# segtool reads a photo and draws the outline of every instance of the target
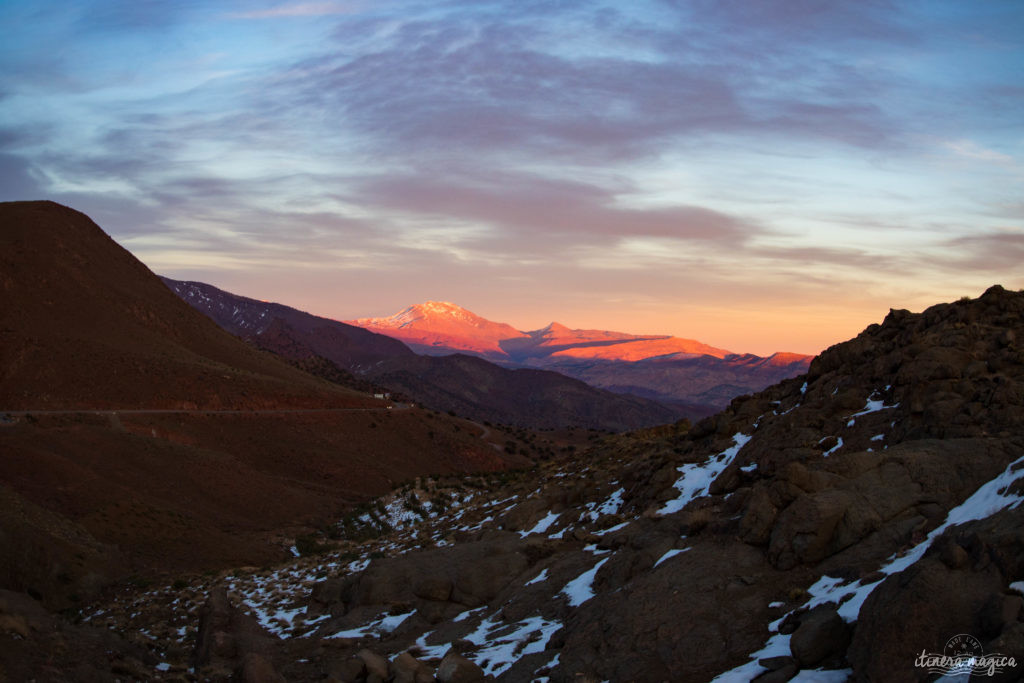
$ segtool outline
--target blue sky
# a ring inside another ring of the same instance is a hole
[[[425,299],[452,300],[492,319],[533,330],[555,319],[567,325],[686,336],[739,351],[815,351],[853,335],[894,307],[916,308],[980,292],[992,283],[1024,288],[1024,3],[1015,1],[821,2],[815,0],[647,2],[166,2],[161,0],[56,2],[0,2],[0,200],[50,198],[84,211],[154,270],[339,318],[384,315]]]

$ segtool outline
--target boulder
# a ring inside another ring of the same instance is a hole
[[[391,664],[391,669],[393,673],[393,677],[391,683],[434,683],[434,677],[429,666],[419,661],[406,651],[395,657]]]
[[[331,667],[329,671],[329,677],[336,680],[340,683],[357,683],[366,679],[366,665],[363,659],[355,656],[352,656]]]
[[[900,573],[890,576],[870,594],[860,611],[858,622],[847,656],[855,672],[855,680],[911,680],[921,671],[914,669],[914,660],[922,651],[942,653],[948,640],[958,634],[969,634],[983,641],[1002,642],[1009,646],[1016,642],[1012,634],[1019,625],[1020,603],[1016,596],[1008,594],[1007,586],[1024,574],[1024,538],[1019,534],[1024,522],[1024,508],[1004,509],[986,519],[951,528],[935,541],[924,557]],[[949,543],[956,543],[968,556],[951,563],[944,556]],[[989,645],[984,650],[1020,657],[1024,652],[1003,651]]]
[[[198,630],[191,663],[198,669],[211,664],[219,669],[240,670],[246,655],[250,653],[264,654],[272,649],[276,640],[264,631],[257,620],[241,611],[232,605],[223,586],[211,590],[207,600],[200,610]]]
[[[790,646],[793,657],[802,668],[808,669],[815,668],[822,663],[841,659],[849,646],[852,630],[838,614],[835,608],[829,605],[821,605],[811,610],[801,617],[799,624],[790,641]]]
[[[425,600],[429,600],[441,602],[448,601],[451,596],[453,586],[450,578],[444,574],[439,573],[425,576],[417,581],[413,589],[414,595]]]
[[[368,681],[373,676],[379,677],[380,680],[385,681],[389,679],[389,663],[385,658],[375,653],[368,649],[363,649],[356,653],[356,657],[362,660],[365,666]]]
[[[243,658],[238,677],[242,683],[285,683],[285,679],[277,672],[271,662],[263,656],[257,653],[249,652]]]
[[[485,673],[478,665],[453,650],[449,650],[440,663],[436,674],[437,680],[441,683],[476,683],[485,679]]]
[[[767,545],[770,539],[772,530],[778,514],[778,510],[772,502],[767,486],[758,485],[753,488],[740,524],[740,538],[747,543],[760,546]]]

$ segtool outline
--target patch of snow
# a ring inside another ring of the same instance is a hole
[[[884,433],[882,434],[878,434],[870,438],[871,441],[880,441],[885,439],[885,435]]]
[[[409,612],[397,615],[385,615],[370,623],[362,627],[340,631],[332,635],[326,636],[327,639],[346,638],[360,638],[369,635],[380,635],[386,633],[391,633],[409,617],[416,612],[414,610]]]
[[[294,557],[300,557],[300,553],[298,550],[296,545],[292,545],[289,549],[289,550],[293,556]]]
[[[785,603],[780,601],[775,601],[770,603],[769,603],[768,607],[772,609],[783,607]]]
[[[548,663],[537,669],[537,671],[546,670],[549,672],[559,664],[560,652],[555,654],[554,658]],[[535,677],[532,683],[550,683],[550,678],[546,676]]]
[[[548,569],[545,568],[541,573],[531,580],[523,585],[527,586],[535,584],[543,581],[547,579]]]
[[[686,548],[678,549],[674,549],[670,550],[665,553],[657,560],[653,566],[655,568],[663,562],[675,556],[690,550],[690,546]]]
[[[875,396],[878,392],[872,392],[871,396],[867,399],[865,408],[849,417],[853,418],[887,409],[892,409],[898,407],[899,403],[888,406],[884,405],[884,399],[876,399]],[[852,426],[854,420],[851,419],[848,426]]]
[[[551,539],[562,539],[566,531],[572,527],[566,526],[557,532],[549,535],[548,538]]]
[[[465,611],[461,613],[452,619],[453,622],[459,622],[464,620],[470,616],[477,612],[483,611],[487,607],[481,607]]]
[[[620,510],[624,502],[623,498],[624,488],[620,488],[615,491],[596,509],[598,513],[608,515],[613,514],[617,514]]]
[[[592,522],[598,519],[603,515],[608,515],[617,514],[620,510],[624,502],[622,495],[624,492],[624,488],[619,488],[611,494],[604,501],[587,503],[584,507],[585,512],[581,514],[580,521],[589,518]]]
[[[744,472],[749,473],[756,471],[759,465],[755,462],[750,464],[746,466],[741,467],[740,470]]]
[[[166,662],[162,662],[157,664],[154,668],[159,671],[163,672],[170,671],[171,665]]]
[[[827,457],[838,450],[843,446],[843,441],[842,437],[837,437],[837,441],[836,445],[831,448],[823,453],[823,457]]]
[[[490,618],[485,619],[474,633],[470,634],[466,639],[482,647],[469,656],[483,669],[486,675],[499,676],[503,673],[522,657],[531,654],[544,652],[552,635],[562,627],[560,623],[548,621],[539,616],[533,616],[512,624],[505,624],[494,621]]]
[[[450,643],[446,643],[439,645],[428,645],[426,642],[427,638],[434,632],[427,632],[418,638],[415,643],[421,654],[417,657],[422,661],[428,659],[442,659],[451,647]]]
[[[788,683],[842,683],[848,680],[853,674],[853,669],[831,670],[818,669],[814,670],[800,670]]]
[[[677,512],[682,509],[692,500],[707,495],[711,484],[729,465],[741,449],[753,437],[737,432],[733,437],[734,444],[718,455],[709,457],[703,464],[689,463],[676,468],[683,475],[673,486],[681,492],[677,498],[669,501],[657,512],[661,515],[665,515]]]
[[[804,393],[805,395],[808,388],[808,383],[806,380],[802,385],[800,389],[800,393],[803,395]]]
[[[532,534],[543,533],[557,520],[560,515],[558,513],[548,512],[544,518],[538,521],[536,525],[531,529],[527,531],[519,531],[520,536],[524,538]]]
[[[293,627],[295,618],[306,613],[306,606],[290,609],[280,608],[273,605],[258,604],[251,598],[255,597],[251,595],[243,598],[243,602],[252,609],[261,626],[270,632],[280,637],[285,638],[290,636],[289,630]]]
[[[575,607],[580,606],[595,595],[592,589],[592,584],[598,571],[609,558],[605,558],[597,563],[594,567],[568,583],[561,592],[569,598],[569,605]]]
[[[358,573],[364,570],[368,567],[370,563],[370,559],[366,559],[362,560],[357,560],[350,562],[346,569],[350,573]]]
[[[622,529],[626,527],[630,522],[626,521],[606,529],[599,531],[592,532],[597,536],[602,536]]]
[[[760,659],[783,656],[791,656],[790,643],[791,635],[777,634],[768,639],[764,647],[751,655],[751,661],[724,673],[712,679],[712,683],[748,683],[767,670],[757,662]]]
[[[1024,581],[1018,581],[1010,584],[1008,588],[1019,593],[1024,594]]]

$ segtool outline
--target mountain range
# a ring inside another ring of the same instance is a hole
[[[582,427],[621,430],[673,421],[686,414],[679,407],[662,405],[652,400],[598,389],[559,373],[535,369],[509,369],[475,356],[459,354],[440,357],[417,355],[398,340],[338,321],[320,317],[290,307],[232,294],[203,283],[163,280],[182,299],[232,333],[258,347],[296,361],[321,358],[354,376],[401,394],[440,411],[449,411],[478,420],[538,428]]]
[[[522,332],[507,324],[490,321],[450,302],[429,301],[409,307],[391,317],[354,319],[348,323],[401,340],[418,353],[433,355],[464,353],[476,355],[508,367],[529,367],[553,370],[600,388],[654,399],[664,403],[682,405],[690,415],[704,416],[721,409],[735,396],[760,390],[776,382],[806,371],[812,356],[782,352],[763,357],[750,354],[738,354],[694,340],[662,335],[637,335],[611,331],[570,329],[556,322],[538,330]]]
[[[551,357],[590,358],[633,361],[660,356],[693,356],[705,355],[723,358],[731,353],[693,340],[664,336],[646,336],[599,330],[572,330],[556,322],[536,331],[522,332],[505,323],[492,322],[451,302],[426,301],[409,307],[391,317],[354,319],[347,322],[403,341],[416,352],[431,355],[443,355],[460,352],[476,354],[489,359],[523,365],[540,362]]]

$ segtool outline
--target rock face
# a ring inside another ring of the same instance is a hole
[[[225,590],[221,588],[211,591],[206,603],[200,611],[197,637],[193,657],[193,667],[209,676],[230,676],[234,671],[239,671],[243,680],[264,683],[276,683],[284,680],[277,673],[272,664],[263,654],[270,649],[272,638],[263,630],[255,619],[232,605]]]

